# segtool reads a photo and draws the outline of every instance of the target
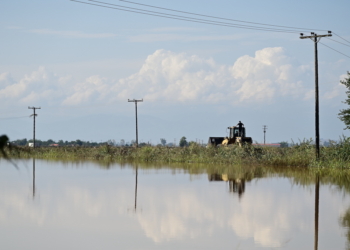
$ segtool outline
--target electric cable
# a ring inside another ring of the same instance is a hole
[[[337,34],[333,32],[331,33],[337,36],[343,40],[350,44],[350,41],[349,41]]]
[[[324,44],[325,43],[318,42],[324,46],[328,47],[328,48],[337,52],[349,58],[350,58],[350,56],[347,55],[337,50],[332,48],[332,47],[329,46]]]
[[[260,23],[258,22],[252,22],[235,19],[225,18],[214,16],[201,14],[190,12],[182,11],[173,9],[150,5],[144,4],[139,3],[125,0],[119,0],[119,1],[133,4],[138,5],[154,8],[166,10],[175,12],[193,15],[218,19],[230,21],[246,23],[262,25],[267,26],[278,27],[292,29],[306,30],[321,31],[325,31],[327,30],[316,29],[302,28],[287,26],[276,25]],[[92,0],[88,0],[94,2],[100,2],[98,1]]]
[[[2,118],[0,117],[1,120],[15,119],[23,118],[28,117],[28,118],[31,116],[21,116],[17,117],[8,117]]]
[[[232,22],[240,22],[252,24],[262,25],[260,26],[246,25],[231,23],[215,21],[206,19],[195,18],[186,16],[176,15],[160,12],[153,11],[125,6],[94,0],[87,0],[95,3],[91,3],[75,0],[69,0],[78,3],[84,4],[117,10],[152,16],[184,21],[198,23],[227,27],[236,28],[255,30],[275,32],[286,33],[296,33],[301,31],[294,30],[292,29],[307,30],[312,30],[307,28],[301,28],[288,26],[284,26],[268,24],[225,18],[215,16],[199,14],[197,13],[183,11],[167,8],[139,3],[125,0],[118,0],[122,2],[144,6],[154,8],[186,14],[199,16],[231,21]],[[324,44],[320,42],[323,45],[345,56],[350,58],[349,56]],[[333,39],[327,38],[333,41],[349,47],[349,45],[343,43]],[[284,28],[288,29],[281,29],[265,27],[260,27],[262,26],[266,26]],[[333,33],[335,35],[347,42],[350,43],[349,41],[343,38],[337,34]],[[314,30],[324,31],[326,30],[315,29],[311,29]]]
[[[330,38],[328,37],[327,36],[328,39],[343,45],[349,47],[350,47],[350,45],[348,45],[344,43],[338,41]]]
[[[84,4],[113,9],[129,12],[146,15],[160,17],[171,19],[179,20],[198,23],[209,24],[217,26],[222,26],[227,27],[257,30],[274,32],[287,33],[298,33],[301,31],[292,30],[288,30],[269,28],[254,26],[235,24],[226,23],[214,21],[202,19],[198,19],[189,17],[181,16],[175,17],[175,15],[166,14],[166,13],[155,14],[147,13],[152,11],[143,10],[139,11],[132,10],[124,9],[102,5],[74,0],[69,0],[71,1]],[[128,8],[130,9],[130,7],[121,7],[124,8]]]
[[[139,11],[148,12],[153,14],[166,15],[172,17],[180,18],[184,18],[192,20],[200,21],[211,22],[226,25],[235,25],[243,27],[248,27],[253,28],[258,27],[256,28],[273,29],[271,28],[267,28],[255,26],[247,25],[234,24],[216,21],[209,20],[196,18],[183,16],[176,15],[165,13],[153,11],[151,11],[143,9],[129,7],[120,5],[103,2],[99,1],[89,0],[90,1],[102,4],[120,7],[123,8],[135,10]],[[282,29],[275,29],[278,30],[284,30]],[[294,32],[298,32],[300,31],[296,31]]]

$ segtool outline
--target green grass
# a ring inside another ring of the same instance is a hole
[[[310,141],[304,141],[295,146],[287,148],[259,147],[253,146],[239,147],[235,146],[223,147],[211,147],[207,148],[194,144],[188,147],[181,148],[159,147],[148,146],[140,148],[128,147],[113,147],[107,145],[95,148],[78,147],[40,148],[35,149],[26,147],[15,150],[8,151],[8,155],[13,158],[24,158],[51,159],[84,160],[123,161],[131,161],[159,163],[200,163],[222,165],[245,165],[303,167],[328,167],[341,169],[346,168],[350,168],[350,138],[344,138],[340,143],[327,147],[322,147],[319,161],[315,161],[315,148]]]

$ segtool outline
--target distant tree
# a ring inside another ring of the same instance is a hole
[[[84,145],[83,144],[83,141],[82,141],[78,139],[77,139],[75,143],[80,146]]]
[[[161,137],[160,141],[163,146],[167,145],[166,144],[166,139],[162,138]]]
[[[283,141],[279,143],[281,148],[285,148],[289,146],[288,142]]]
[[[188,143],[185,136],[184,136],[180,139],[179,144],[179,146],[181,147],[185,147],[189,144]]]
[[[56,142],[51,139],[47,140],[45,143],[43,140],[43,145],[45,146],[49,146],[51,144],[55,144]]]
[[[35,143],[35,145],[39,147],[43,146],[43,142],[41,140],[37,140],[36,138]]]
[[[116,144],[115,140],[113,138],[111,141],[111,139],[107,141],[107,144],[111,146],[115,146]]]
[[[348,109],[344,109],[340,110],[340,113],[338,113],[339,117],[340,120],[343,121],[346,126],[347,127],[343,129],[350,129],[350,108],[346,108]],[[344,103],[350,106],[350,72],[348,71],[347,73],[348,77],[341,81],[339,82],[342,83],[347,89],[346,93],[347,95],[347,99],[342,103]]]
[[[28,142],[26,138],[24,139],[19,139],[10,143],[14,144],[12,145],[22,146],[26,146]]]
[[[125,141],[126,140],[122,139],[120,141],[120,146],[125,146]]]

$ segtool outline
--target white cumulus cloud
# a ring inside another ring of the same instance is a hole
[[[308,87],[305,83],[311,81],[305,81],[312,71],[312,67],[299,64],[286,54],[283,48],[277,47],[273,48],[265,48],[256,52],[254,56],[245,55],[239,58],[231,65],[220,64],[211,58],[203,58],[196,55],[191,55],[164,50],[158,50],[148,56],[138,72],[122,79],[110,79],[97,75],[90,76],[85,79],[77,80],[70,76],[59,76],[42,67],[17,81],[13,80],[8,73],[0,73],[0,97],[8,103],[15,103],[33,105],[77,105],[95,103],[109,103],[130,98],[143,98],[148,101],[161,101],[171,103],[220,103],[224,104],[269,103],[275,102],[279,98],[292,98],[300,100],[308,99],[312,96],[313,86]],[[327,98],[335,98],[339,92],[339,85],[335,87],[323,95]]]

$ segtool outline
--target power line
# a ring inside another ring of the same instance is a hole
[[[344,43],[338,41],[330,38],[328,38],[328,39],[343,45],[349,47],[350,47],[350,45],[348,45]]]
[[[245,21],[214,16],[206,15],[190,12],[183,11],[151,5],[143,4],[125,0],[119,0],[119,1],[138,5],[170,11],[187,14],[218,19],[223,20],[227,20],[233,22],[240,22],[261,25],[266,26],[286,28],[288,29],[280,29],[272,28],[250,25],[244,25],[231,23],[221,22],[205,19],[195,18],[186,16],[174,15],[171,14],[153,11],[125,6],[99,1],[91,0],[87,0],[96,3],[91,3],[75,0],[69,0],[78,3],[106,8],[128,12],[146,15],[165,18],[184,21],[198,23],[206,24],[225,27],[245,29],[265,31],[284,33],[292,33],[301,32],[291,29],[307,30],[311,30],[308,28],[303,28],[288,26],[284,26]],[[323,44],[325,46],[347,57],[347,55],[328,46]],[[334,33],[332,33],[340,38],[349,43],[349,41]],[[331,40],[350,47],[350,46],[335,40],[331,39]],[[101,4],[94,4],[99,3]],[[116,6],[118,7],[111,7]]]
[[[27,118],[31,116],[20,116],[18,117],[12,117],[0,118],[2,120],[16,119],[23,118]]]
[[[350,41],[349,41],[337,34],[333,32],[333,34],[337,36],[343,40],[349,43],[350,45]]]
[[[349,58],[350,58],[350,56],[347,55],[337,50],[332,48],[332,47],[329,46],[324,44],[325,43],[318,42],[321,44],[324,46],[325,46],[332,50],[336,51],[336,52],[341,54]]]
[[[291,29],[308,30],[327,31],[325,30],[314,29],[308,28],[302,28],[287,26],[276,25],[260,23],[258,22],[252,22],[235,19],[225,18],[220,17],[216,16],[207,15],[190,12],[183,11],[167,8],[151,5],[143,4],[135,2],[123,0],[119,0],[119,1],[133,4],[138,5],[154,8],[166,10],[175,12],[193,15],[212,18],[229,21],[247,23],[261,25],[265,26],[278,27]],[[106,4],[110,4],[108,3],[92,0],[89,0],[89,1],[102,3]]]
[[[115,6],[123,8],[131,9],[139,11],[147,12],[152,13],[163,15],[173,16],[174,17],[185,18],[193,20],[203,21],[217,23],[227,25],[238,25],[244,27],[257,27],[257,26],[246,25],[234,24],[229,23],[225,22],[214,21],[206,19],[202,19],[190,17],[176,15],[165,13],[153,11],[151,11],[143,9],[129,7],[105,2],[92,0],[90,0],[88,1],[99,3],[101,4]],[[278,30],[286,30],[284,29],[275,29]],[[267,29],[273,29],[271,28],[265,28]],[[264,28],[265,27],[258,27],[260,28]],[[202,16],[206,16],[204,15],[199,15]],[[182,11],[178,11],[176,12],[180,12]],[[153,7],[156,8],[158,7]],[[220,19],[222,19],[221,17]],[[303,30],[305,30],[304,28]],[[297,32],[296,30],[295,32]]]
[[[209,20],[195,18],[182,16],[167,14],[168,13],[163,13],[139,9],[140,11],[136,11],[132,10],[122,9],[114,7],[110,7],[108,6],[83,2],[75,0],[71,0],[71,1],[85,4],[97,6],[106,8],[119,10],[123,11],[152,16],[161,17],[171,19],[179,20],[198,23],[209,24],[218,26],[231,27],[249,29],[267,31],[279,32],[290,33],[295,33],[300,31],[284,30],[280,30],[269,28],[260,27],[243,25],[227,23],[220,22]],[[134,8],[124,6],[120,6],[123,8],[136,9]],[[160,13],[158,14],[150,14],[152,13]],[[114,4],[110,4],[108,5],[112,5]],[[149,13],[146,12],[151,12]]]
[[[166,13],[157,12],[145,10],[129,10],[134,8],[123,6],[120,8],[103,5],[85,2],[80,1],[76,0],[69,0],[71,1],[84,4],[95,6],[112,9],[140,14],[165,18],[185,21],[197,23],[209,24],[211,25],[227,27],[236,28],[256,30],[275,32],[286,33],[298,33],[301,31],[294,30],[280,29],[260,27],[258,26],[253,26],[237,24],[227,23],[209,20],[182,16],[168,14]],[[152,14],[154,13],[160,13],[158,14]],[[121,9],[121,8],[125,8],[126,9]],[[110,4],[108,5],[112,5],[114,4]]]

